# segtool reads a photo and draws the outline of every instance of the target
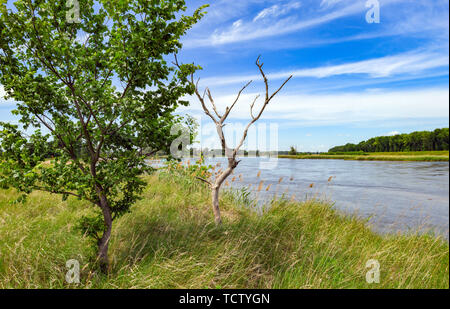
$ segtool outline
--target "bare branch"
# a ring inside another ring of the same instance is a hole
[[[233,108],[234,106],[237,102],[238,101],[241,94],[252,82],[253,81],[249,81],[246,85],[242,87],[240,91],[239,91],[237,96],[235,100],[230,107],[228,107],[227,106],[226,111],[222,118],[221,116],[220,122],[223,123],[226,119]]]
[[[266,92],[265,98],[266,98],[264,103],[256,117],[253,114],[253,108],[256,101],[258,97],[257,96],[251,105],[251,114],[252,120],[248,124],[245,129],[242,137],[240,142],[233,152],[232,156],[235,157],[240,148],[243,144],[247,136],[250,126],[258,120],[271,100],[285,85],[293,76],[292,75],[287,78],[283,83],[272,95],[269,95],[269,90],[268,81],[266,76],[262,68],[264,66],[260,62],[260,56],[256,59],[256,64],[259,69],[264,81]]]
[[[293,76],[294,75],[290,75],[278,89],[279,90],[277,90],[270,96],[269,101],[282,89],[285,85]]]
[[[180,66],[178,60],[177,55],[178,54],[174,53],[174,57],[175,61],[171,62],[177,67],[180,68]]]
[[[220,116],[217,110],[215,103],[213,99],[210,91],[208,87],[206,89],[208,96],[209,99],[213,107],[213,109],[215,113],[219,119],[223,117],[221,116]]]
[[[193,77],[193,75],[191,75],[191,83],[193,84],[195,85],[195,93],[199,100],[206,115],[208,115],[217,125],[218,121],[215,118],[211,113],[207,107],[204,101],[204,95],[202,96],[199,92],[198,87],[198,83],[200,79],[199,78],[195,84],[194,84]]]
[[[260,64],[260,57],[262,56],[258,56],[257,60],[256,61],[256,65],[257,65],[262,76],[265,84],[265,88],[266,92],[265,100],[268,101],[269,99],[269,92],[268,81],[266,76],[262,69],[263,65],[264,64]]]
[[[251,105],[250,103],[250,112],[252,119],[256,118],[253,116],[253,108],[256,101],[260,96],[261,95],[257,95],[252,103]]]
[[[200,177],[196,176],[196,178],[206,183],[210,186],[212,186],[212,183],[205,179]]]

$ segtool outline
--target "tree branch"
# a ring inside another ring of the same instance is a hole
[[[256,101],[260,96],[261,95],[257,95],[252,103],[251,105],[250,103],[250,114],[253,120],[255,117],[253,115],[253,108]]]
[[[223,117],[221,116],[220,116],[217,110],[215,103],[213,99],[210,91],[209,88],[206,88],[206,91],[209,99],[213,107],[213,109],[215,113],[219,119]]]
[[[220,120],[221,123],[226,120],[226,119],[233,108],[234,106],[237,102],[238,101],[241,94],[252,82],[253,81],[249,81],[246,85],[242,87],[240,91],[239,91],[237,96],[235,100],[229,108],[227,106],[225,114],[223,116]]]
[[[212,183],[205,179],[197,176],[194,178],[196,178],[206,183],[210,186],[212,186]]]

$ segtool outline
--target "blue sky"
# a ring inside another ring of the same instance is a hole
[[[264,90],[254,62],[260,53],[273,91],[292,73],[293,78],[267,108],[260,121],[270,123],[277,123],[279,128],[279,149],[284,150],[294,144],[302,151],[327,151],[331,146],[353,142],[357,142],[374,136],[433,129],[449,126],[449,54],[448,1],[434,1],[380,0],[380,23],[366,23],[366,14],[368,10],[365,0],[288,0],[284,1],[256,0],[227,1],[220,0],[209,2],[208,15],[185,36],[181,59],[186,62],[195,62],[202,66],[200,86],[208,86],[222,109],[231,103],[234,95],[249,80],[255,81],[230,116],[230,122],[244,122],[249,119],[249,106],[254,96]],[[190,98],[192,103],[187,112],[201,116],[201,106],[194,98]],[[190,10],[208,2],[195,0],[188,2]]]
[[[295,76],[268,106],[260,121],[267,124],[276,123],[279,129],[278,133],[279,149],[284,151],[294,144],[301,151],[327,151],[331,146],[360,141],[375,136],[426,130],[449,126],[449,27],[449,1],[411,0],[380,0],[380,23],[366,23],[366,0],[223,0],[211,1],[189,0],[188,13],[203,4],[210,4],[206,15],[183,39],[184,47],[178,59],[183,62],[194,62],[204,67],[197,75],[201,78],[200,87],[208,86],[221,109],[230,104],[240,88],[250,80],[255,81],[246,91],[230,116],[229,122],[244,123],[250,118],[249,105],[256,94],[264,90],[255,62],[258,55],[262,55],[262,61],[273,91],[291,74]],[[0,121],[14,121],[10,114],[15,102],[2,101],[0,105]],[[199,102],[192,96],[190,106],[179,111],[199,117],[203,114]],[[0,102],[4,93],[0,84]],[[202,124],[210,120],[202,116]]]

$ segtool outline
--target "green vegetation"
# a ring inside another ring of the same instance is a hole
[[[337,146],[330,149],[329,152],[356,152],[360,151],[365,152],[390,152],[413,151],[430,151],[449,150],[449,128],[443,128],[441,129],[437,129],[433,131],[418,131],[407,134],[402,134],[391,136],[383,136],[372,138],[366,141],[363,141],[356,145],[351,143],[341,146]]]
[[[352,160],[379,161],[432,161],[430,162],[439,161],[449,161],[449,151],[420,151],[416,152],[374,152],[370,153],[362,152],[336,152],[313,154],[282,155],[277,156],[280,158],[301,159],[329,159]]]
[[[275,201],[262,216],[252,210],[252,203],[245,192],[227,191],[221,201],[223,224],[218,227],[213,222],[209,191],[204,184],[177,169],[144,178],[147,184],[142,199],[132,207],[133,212],[118,218],[114,223],[110,248],[110,270],[108,275],[98,272],[91,261],[96,252],[87,236],[76,232],[74,224],[79,218],[95,211],[88,203],[71,197],[63,202],[56,194],[33,192],[24,205],[9,203],[19,196],[14,189],[0,190],[0,288],[262,288],[449,288],[449,247],[446,240],[429,235],[378,235],[366,227],[364,221],[342,214],[329,205],[314,200],[300,204],[284,200]],[[66,263],[70,259],[79,259],[81,268],[81,284],[75,285],[65,283]],[[381,266],[380,283],[367,284],[365,279],[366,263],[370,259],[377,259]]]
[[[194,87],[187,78],[199,68],[193,64],[173,65],[166,59],[177,54],[182,46],[179,39],[204,15],[203,6],[188,15],[182,15],[187,9],[185,0],[147,1],[106,1],[79,0],[77,21],[69,21],[66,0],[42,0],[38,1],[16,0],[11,8],[6,1],[0,1],[0,83],[4,88],[8,98],[18,103],[13,113],[18,116],[20,125],[0,122],[0,186],[15,188],[23,194],[17,197],[22,200],[34,190],[60,194],[64,201],[69,195],[88,202],[97,210],[78,220],[78,226],[98,244],[98,260],[103,269],[107,269],[109,243],[113,220],[128,212],[130,207],[139,199],[145,184],[140,177],[150,170],[144,159],[160,150],[168,150],[178,145],[180,118],[173,113],[179,105],[189,105],[184,96],[193,93]],[[55,156],[50,165],[40,165],[50,153]],[[41,134],[40,128],[45,128],[46,135]]]
[[[297,155],[298,151],[297,151],[296,147],[292,146],[290,146],[290,151],[289,149],[288,155]]]

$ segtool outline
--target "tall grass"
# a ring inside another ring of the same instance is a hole
[[[41,193],[33,193],[25,205],[8,203],[17,194],[11,190],[0,190],[0,288],[256,288],[449,288],[449,245],[444,239],[428,235],[378,235],[368,229],[363,221],[351,216],[345,216],[331,206],[314,200],[302,203],[274,199],[270,208],[261,213],[252,210],[252,202],[246,192],[225,191],[221,203],[224,225],[216,227],[212,216],[209,191],[195,179],[166,172],[156,175],[147,177],[148,185],[143,199],[134,206],[131,213],[120,218],[114,225],[110,251],[111,269],[107,276],[98,273],[91,265],[92,250],[88,239],[74,230],[76,219],[90,210],[86,204],[70,198],[65,203],[57,196]],[[77,285],[65,283],[65,264],[68,259],[78,259],[81,264],[81,283]],[[366,283],[366,261],[377,258],[381,267],[380,283]]]

